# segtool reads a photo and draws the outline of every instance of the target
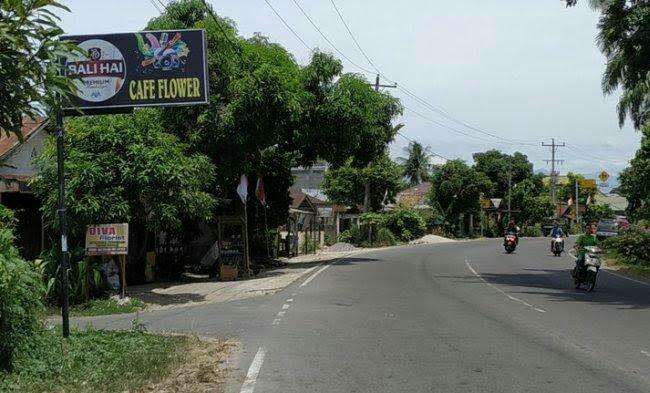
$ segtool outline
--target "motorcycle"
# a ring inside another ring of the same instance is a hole
[[[564,238],[561,236],[555,236],[551,241],[551,250],[554,255],[559,257],[562,253],[564,250]]]
[[[517,243],[517,239],[515,235],[511,234],[506,234],[505,239],[504,245],[505,251],[509,254],[513,252],[516,248]]]
[[[586,288],[588,292],[592,292],[594,290],[601,265],[601,258],[602,250],[599,248],[594,246],[586,247],[584,266],[581,270],[576,266],[573,276],[574,280],[575,288],[579,289],[582,284],[586,284]]]

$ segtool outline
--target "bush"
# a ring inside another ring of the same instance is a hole
[[[39,318],[44,310],[42,299],[44,292],[44,288],[41,277],[37,272],[33,265],[21,259],[17,250],[13,244],[13,216],[8,210],[0,206],[0,253],[0,369],[10,370],[15,350],[40,329],[40,323]]]
[[[394,234],[387,228],[380,228],[377,233],[375,243],[379,246],[392,246],[397,244],[397,240]]]
[[[526,226],[523,230],[523,236],[530,237],[540,237],[543,235],[542,230],[541,224],[538,223],[533,226]]]
[[[621,232],[618,236],[607,239],[604,243],[604,247],[609,250],[614,251],[622,258],[624,262],[635,265],[639,265],[650,266],[650,233],[638,227],[634,227]]]
[[[338,240],[340,242],[348,243],[356,245],[360,244],[363,240],[362,232],[358,226],[352,226],[352,227],[340,233]]]
[[[402,241],[408,241],[422,237],[426,231],[426,223],[423,217],[414,209],[402,208],[391,212],[385,217],[385,227],[398,237]]]

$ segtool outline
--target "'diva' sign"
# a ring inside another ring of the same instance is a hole
[[[195,104],[204,104],[208,102],[208,91],[205,30],[174,30],[170,31],[150,31],[118,34],[67,36],[61,38],[76,43],[81,50],[65,59],[65,74],[72,79],[77,89],[76,95],[67,111],[80,110],[84,112],[100,111],[104,113],[116,112],[135,107],[150,106],[171,106]]]
[[[87,227],[86,236],[86,254],[90,256],[95,255],[124,255],[128,254],[128,223],[119,223],[117,224],[107,224],[91,225]]]

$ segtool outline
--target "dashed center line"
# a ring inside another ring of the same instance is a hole
[[[650,352],[643,350],[641,350],[641,353],[648,357],[650,357]]]
[[[281,311],[277,313],[278,318],[279,317],[283,317],[286,313],[286,311]]]
[[[257,352],[250,366],[244,382],[240,391],[240,393],[253,393],[254,391],[256,382],[263,363],[266,352],[266,350],[264,347],[260,347]]]
[[[285,301],[289,302],[293,302],[294,299],[292,298],[290,298]]]
[[[511,295],[494,285],[485,280],[469,263],[466,258],[466,264],[470,271],[478,278],[482,280],[485,284],[494,289],[505,296],[509,299],[520,303],[538,312],[542,313],[546,313],[546,311],[531,304],[523,300],[518,298]]]
[[[283,310],[285,310],[291,307],[290,306],[289,304],[284,304],[282,307]]]

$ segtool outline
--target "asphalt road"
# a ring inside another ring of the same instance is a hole
[[[205,335],[230,336],[239,339],[242,345],[234,361],[230,392],[546,392],[650,392],[650,286],[603,270],[595,293],[573,290],[569,271],[573,261],[568,257],[557,258],[549,255],[547,239],[523,239],[515,255],[504,254],[499,240],[484,240],[427,246],[400,247],[365,253],[325,265],[275,295],[244,301],[145,314],[143,318],[149,329],[190,331]],[[94,319],[96,327],[129,327],[129,316]]]

